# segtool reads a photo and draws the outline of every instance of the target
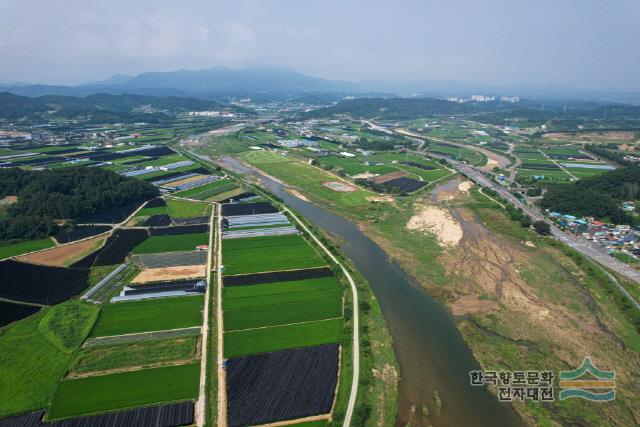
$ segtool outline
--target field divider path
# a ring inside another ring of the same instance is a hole
[[[214,220],[216,216],[216,206],[211,210],[209,229],[209,247],[206,268],[207,283],[204,300],[203,313],[203,323],[201,329],[201,346],[199,394],[195,407],[195,419],[197,427],[203,427],[205,423],[206,405],[207,362],[208,358],[209,320],[209,304],[211,292],[211,274],[213,253],[214,235]]]
[[[230,333],[247,331],[252,330],[258,330],[271,328],[278,327],[282,327],[296,325],[321,322],[342,319],[342,316],[338,317],[326,318],[322,319],[305,321],[281,324],[262,326],[250,328],[230,330],[226,332]]]
[[[217,425],[220,427],[227,427],[227,415],[226,372],[224,365],[224,330],[222,300],[222,285],[223,287],[222,275],[222,206],[216,202],[215,207],[218,213],[217,220],[218,222],[216,230],[216,268],[216,301],[217,343],[217,376],[218,382],[217,393],[218,414]]]
[[[353,307],[353,376],[348,404],[343,423],[343,427],[349,427],[352,419],[355,407],[359,382],[360,368],[359,335],[359,306],[357,290],[355,282],[349,272],[327,248],[295,214],[287,207],[283,205],[283,208],[296,222],[315,242],[329,257],[335,264],[339,266],[349,283],[352,291]]]

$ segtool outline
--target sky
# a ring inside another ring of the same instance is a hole
[[[105,79],[115,74],[137,74],[142,72],[208,68],[216,66],[284,68],[324,78],[355,81],[364,80],[411,81],[446,80],[508,86],[519,85],[559,86],[598,89],[640,90],[640,0],[321,0],[182,0],[56,0],[0,0],[0,80],[50,84],[76,84]]]

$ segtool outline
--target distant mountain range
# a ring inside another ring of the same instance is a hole
[[[358,96],[371,95],[391,97],[395,96],[416,97],[444,97],[451,96],[468,97],[473,94],[500,96],[518,96],[533,99],[556,99],[640,103],[640,92],[626,92],[618,90],[585,90],[563,87],[531,86],[509,87],[492,86],[479,83],[467,83],[451,81],[429,81],[407,82],[371,81],[354,82],[324,79],[286,70],[261,68],[235,69],[217,67],[203,70],[182,70],[167,72],[147,72],[134,76],[116,75],[106,80],[75,86],[47,85],[18,83],[0,83],[0,91],[31,97],[47,95],[83,96],[100,93],[192,97],[206,99],[226,100],[240,97],[289,99],[312,94],[334,94],[337,99],[347,95]]]
[[[35,97],[28,97],[0,91],[0,119],[16,120],[45,119],[53,117],[64,118],[72,118],[81,117],[107,121],[111,120],[132,122],[158,119],[170,114],[196,110],[217,110],[230,108],[236,110],[240,110],[235,107],[225,107],[214,101],[182,97],[161,97],[125,94],[120,95],[104,94],[97,94],[81,97],[54,95],[47,95]]]

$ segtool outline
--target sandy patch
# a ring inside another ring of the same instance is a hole
[[[494,167],[499,167],[500,165],[498,161],[494,159],[490,158],[487,159],[487,164],[484,166],[484,170],[490,171],[491,169],[492,171]]]
[[[353,175],[352,178],[357,179],[367,179],[372,178],[377,176],[377,174],[370,173],[368,172],[364,172],[366,173],[356,174],[358,175]]]
[[[371,181],[375,183],[380,184],[396,179],[404,177],[408,175],[408,172],[404,171],[398,171],[400,172],[395,172],[376,177],[371,179]]]
[[[383,196],[370,196],[366,198],[366,200],[375,202],[379,202],[392,203],[396,200],[391,196],[385,195]]]
[[[170,185],[171,187],[175,187],[195,181],[200,180],[206,177],[205,175],[197,175],[195,176],[183,179],[178,181],[174,181],[167,184],[165,185]]]
[[[142,271],[133,279],[131,283],[143,283],[157,281],[184,279],[188,279],[204,277],[206,272],[206,265],[196,265],[192,266],[180,266],[160,268],[148,269]]]
[[[9,205],[17,202],[18,198],[17,196],[13,195],[9,195],[1,199],[0,200],[0,205]]]
[[[463,295],[451,304],[452,313],[456,316],[469,315],[467,314],[485,313],[489,311],[497,305],[496,301],[490,300],[481,300],[475,295]]]
[[[354,192],[358,189],[354,187],[345,183],[333,181],[329,181],[331,182],[324,182],[323,185],[328,188],[335,191],[340,192]]]
[[[472,188],[473,184],[471,181],[462,181],[458,186],[458,190],[464,193],[466,193]]]
[[[418,231],[435,234],[438,240],[441,245],[450,247],[458,245],[463,236],[463,230],[461,226],[451,215],[446,209],[434,206],[425,206],[420,209],[419,213],[411,217],[406,225],[406,229],[413,231]]]
[[[298,191],[287,187],[285,191],[293,196],[306,202],[310,202],[310,200],[308,198]]]
[[[78,259],[82,256],[89,253],[92,249],[101,246],[106,237],[105,235],[65,245],[56,247],[24,256],[18,257],[19,260],[39,264],[50,266],[62,266],[67,264],[71,261]]]

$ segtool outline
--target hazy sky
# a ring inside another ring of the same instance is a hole
[[[352,80],[428,80],[439,79],[509,85],[518,84],[567,85],[586,88],[618,88],[640,90],[640,0],[311,0],[170,0],[0,0],[0,80],[69,84],[100,80],[117,73],[134,74],[146,71],[207,68],[218,65],[234,67],[268,66],[286,68],[326,78]]]

